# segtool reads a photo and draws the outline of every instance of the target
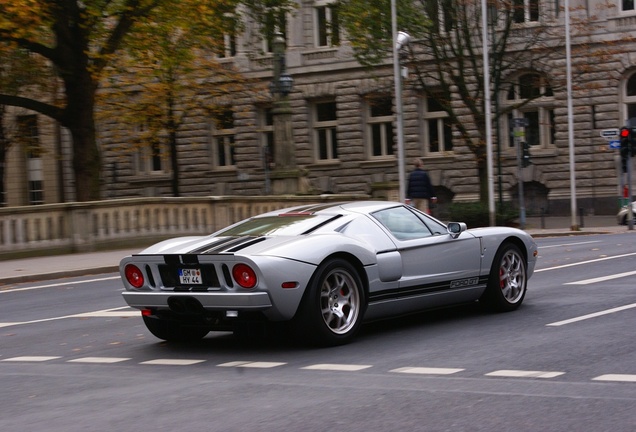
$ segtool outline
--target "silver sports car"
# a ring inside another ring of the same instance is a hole
[[[510,311],[520,307],[537,260],[537,247],[531,236],[518,229],[503,227],[468,229],[464,223],[453,222],[445,224],[405,204],[382,201],[367,201],[295,207],[267,213],[247,219],[207,236],[177,238],[161,242],[121,261],[120,270],[125,288],[124,299],[130,306],[140,309],[145,324],[152,334],[163,340],[198,340],[213,330],[233,330],[237,324],[256,321],[289,322],[292,330],[300,330],[306,338],[323,345],[335,345],[349,342],[360,328],[362,322],[441,306],[478,301],[497,311]]]

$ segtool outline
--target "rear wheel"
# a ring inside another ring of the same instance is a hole
[[[330,346],[344,344],[350,342],[359,330],[366,307],[365,291],[360,277],[357,271],[348,261],[341,259],[330,259],[319,266],[305,295],[297,316],[300,330],[318,344]]]
[[[156,337],[163,340],[174,342],[190,342],[199,340],[206,336],[209,331],[207,328],[198,326],[190,326],[174,321],[146,316],[142,316],[144,323],[150,332]]]
[[[506,243],[501,246],[496,255],[492,265],[487,287],[481,299],[490,309],[503,312],[517,309],[521,304],[525,296],[527,285],[527,266],[519,247],[511,243]]]

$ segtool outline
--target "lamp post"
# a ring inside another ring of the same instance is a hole
[[[293,87],[293,78],[286,72],[286,44],[285,40],[280,32],[276,32],[273,41],[273,80],[270,85],[270,91],[273,97],[273,108],[272,112],[273,118],[274,142],[274,158],[275,168],[277,172],[286,171],[291,171],[296,169],[291,117],[292,113],[288,97]],[[274,193],[292,193],[296,192],[297,184],[292,186],[292,182],[284,181],[285,185],[275,187]]]
[[[399,202],[405,202],[406,196],[406,186],[404,138],[402,90],[399,51],[410,42],[410,35],[403,31],[397,32],[397,23],[396,0],[391,0],[392,31],[393,39],[393,61],[396,111],[397,135],[398,165],[399,187]]]

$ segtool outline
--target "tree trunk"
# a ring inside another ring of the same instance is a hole
[[[75,177],[75,200],[80,202],[100,200],[101,191],[101,161],[100,154],[96,139],[96,130],[94,116],[96,85],[91,75],[87,72],[75,75],[73,83],[66,82],[67,105],[65,112],[63,125],[69,129],[72,139],[73,166]]]

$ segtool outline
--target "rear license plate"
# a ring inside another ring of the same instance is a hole
[[[200,285],[204,282],[202,282],[201,270],[196,268],[191,269],[178,269],[179,276],[179,280],[180,284],[189,285]]]

